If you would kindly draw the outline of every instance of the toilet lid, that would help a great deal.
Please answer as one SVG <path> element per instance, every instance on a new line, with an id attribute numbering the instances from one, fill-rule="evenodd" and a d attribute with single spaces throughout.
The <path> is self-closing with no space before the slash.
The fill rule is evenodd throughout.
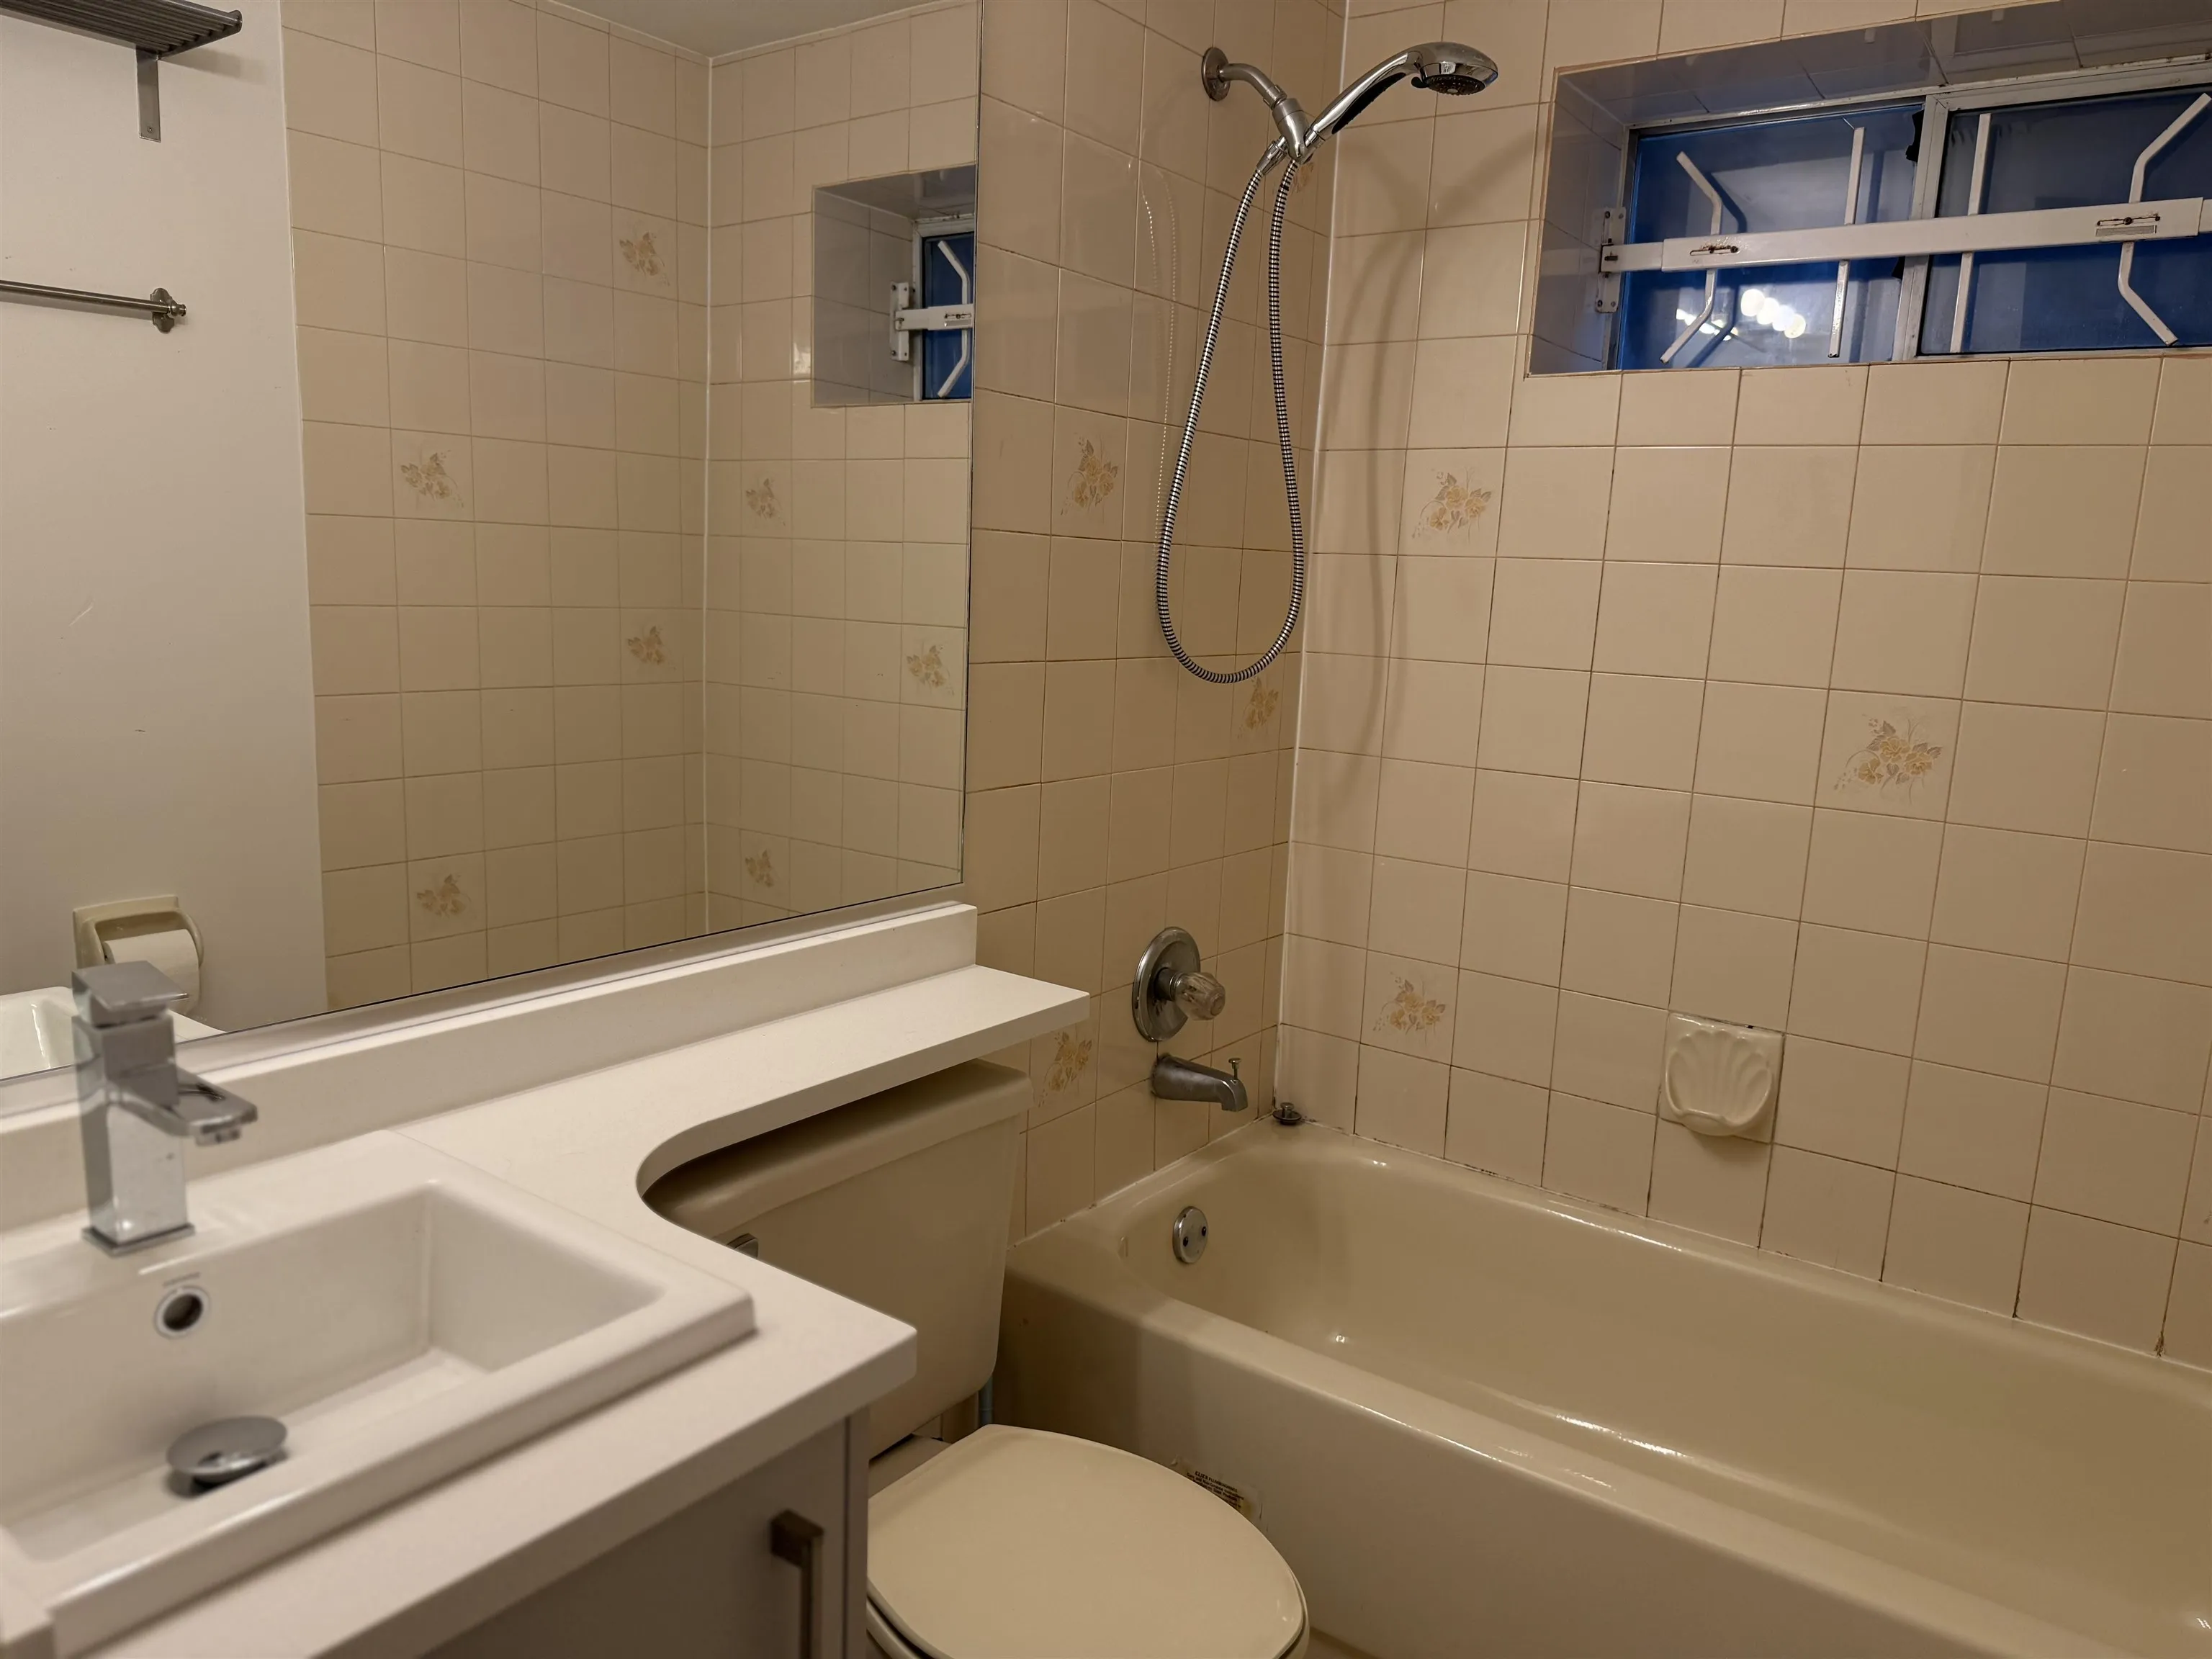
<path id="1" fill-rule="evenodd" d="M 1291 1651 L 1305 1626 L 1305 1605 L 1293 1574 L 1256 1528 L 1197 1484 L 1135 1455 L 1084 1439 L 993 1425 L 977 1431 L 879 1493 L 871 1501 L 868 1557 L 871 1597 L 879 1613 L 919 1650 L 940 1659 L 1273 1659 Z"/>

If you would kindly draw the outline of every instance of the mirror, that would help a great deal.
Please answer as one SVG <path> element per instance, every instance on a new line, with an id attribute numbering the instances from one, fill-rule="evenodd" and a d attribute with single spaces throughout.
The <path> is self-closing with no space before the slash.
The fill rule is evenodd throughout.
<path id="1" fill-rule="evenodd" d="M 10 16 L 0 21 L 7 94 L 0 256 L 8 278 L 134 296 L 161 283 L 186 309 L 166 333 L 131 313 L 37 300 L 0 307 L 0 433 L 9 480 L 0 531 L 0 1060 L 9 1074 L 68 1062 L 68 976 L 100 954 L 149 958 L 190 985 L 193 1020 L 227 1031 L 940 887 L 961 880 L 970 434 L 957 265 L 972 273 L 979 8 L 834 0 L 720 5 L 597 0 L 586 10 L 505 0 L 246 3 L 240 32 L 161 66 L 160 139 L 143 138 L 129 46 Z"/>

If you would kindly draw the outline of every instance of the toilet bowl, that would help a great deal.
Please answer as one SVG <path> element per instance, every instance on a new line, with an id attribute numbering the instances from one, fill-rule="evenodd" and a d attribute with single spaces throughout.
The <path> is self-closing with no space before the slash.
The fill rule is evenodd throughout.
<path id="1" fill-rule="evenodd" d="M 995 1360 L 1020 1122 L 1034 1099 L 1028 1077 L 990 1062 L 972 1061 L 712 1152 L 663 1176 L 644 1195 L 660 1216 L 910 1323 L 918 1334 L 915 1375 L 872 1406 L 864 1438 L 877 1491 L 869 1507 L 867 1627 L 878 1651 L 891 1659 L 1299 1659 L 1308 1646 L 1306 1609 L 1296 1577 L 1257 1528 L 1209 1491 L 1158 1464 L 1100 1443 L 1009 1425 L 988 1425 L 948 1445 L 925 1438 L 950 1411 L 962 1415 L 990 1379 Z"/>
<path id="2" fill-rule="evenodd" d="M 994 1424 L 961 1439 L 875 1494 L 869 1510 L 867 1631 L 887 1659 L 1297 1659 L 1307 1647 L 1307 1609 L 1295 1577 L 1256 1527 L 1192 1480 L 1121 1449 L 1057 1434 Z"/>

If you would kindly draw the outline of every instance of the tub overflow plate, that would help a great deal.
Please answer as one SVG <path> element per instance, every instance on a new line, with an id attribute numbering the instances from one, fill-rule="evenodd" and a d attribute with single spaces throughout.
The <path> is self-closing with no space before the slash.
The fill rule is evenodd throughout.
<path id="1" fill-rule="evenodd" d="M 1195 1206 L 1186 1206 L 1176 1217 L 1172 1225 L 1172 1241 L 1174 1254 L 1178 1261 L 1186 1264 L 1195 1262 L 1205 1253 L 1208 1237 L 1208 1222 L 1204 1212 Z"/>

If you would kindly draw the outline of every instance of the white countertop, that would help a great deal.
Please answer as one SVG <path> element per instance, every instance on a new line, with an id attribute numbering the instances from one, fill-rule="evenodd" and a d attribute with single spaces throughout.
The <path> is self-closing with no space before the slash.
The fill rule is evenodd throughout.
<path id="1" fill-rule="evenodd" d="M 861 1408 L 912 1373 L 914 1334 L 908 1327 L 663 1222 L 643 1204 L 641 1190 L 672 1167 L 714 1150 L 1049 1031 L 1082 1018 L 1088 1000 L 1065 988 L 969 964 L 394 1127 L 517 1187 L 745 1287 L 755 1299 L 754 1335 L 522 1447 L 340 1532 L 96 1650 L 103 1659 L 240 1659 L 260 1655 L 412 1653 L 442 1640 Z M 10 1640 L 33 1635 L 10 1608 Z"/>

